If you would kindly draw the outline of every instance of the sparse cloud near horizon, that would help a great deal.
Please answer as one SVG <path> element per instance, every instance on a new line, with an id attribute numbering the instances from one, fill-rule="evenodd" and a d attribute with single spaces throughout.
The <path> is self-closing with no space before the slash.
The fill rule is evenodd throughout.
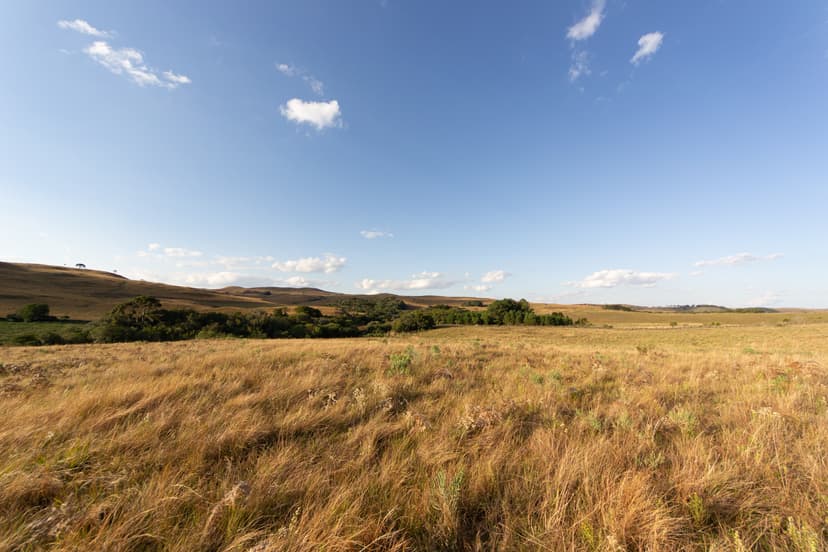
<path id="1" fill-rule="evenodd" d="M 394 236 L 392 233 L 383 231 L 375 230 L 363 230 L 359 232 L 363 238 L 368 239 L 389 238 L 393 238 Z"/>
<path id="2" fill-rule="evenodd" d="M 503 270 L 495 270 L 485 273 L 481 278 L 481 282 L 486 283 L 498 283 L 502 282 L 507 278 L 511 276 L 511 274 Z"/>
<path id="3" fill-rule="evenodd" d="M 448 288 L 458 283 L 457 281 L 446 279 L 441 272 L 425 272 L 414 274 L 407 280 L 384 280 L 364 279 L 356 282 L 355 286 L 359 289 L 371 292 L 377 292 L 389 290 L 410 290 L 443 289 Z"/>
<path id="4" fill-rule="evenodd" d="M 114 33 L 110 31 L 103 31 L 96 28 L 86 21 L 81 19 L 75 19 L 73 20 L 61 20 L 57 22 L 58 28 L 79 32 L 79 33 L 100 38 L 108 38 L 112 37 Z"/>
<path id="5" fill-rule="evenodd" d="M 467 284 L 469 285 L 464 285 L 464 289 L 470 291 L 481 292 L 479 293 L 490 291 L 492 288 L 492 286 L 484 284 Z"/>
<path id="6" fill-rule="evenodd" d="M 759 256 L 744 252 L 711 260 L 704 260 L 698 261 L 693 264 L 697 267 L 714 266 L 734 266 L 757 262 L 758 261 L 772 261 L 780 258 L 784 255 L 777 253 L 764 256 Z"/>
<path id="7" fill-rule="evenodd" d="M 653 56 L 660 48 L 663 42 L 664 34 L 660 32 L 653 32 L 642 35 L 638 41 L 639 48 L 629 62 L 637 66 L 642 60 L 646 60 Z"/>
<path id="8" fill-rule="evenodd" d="M 340 106 L 337 100 L 332 100 L 327 102 L 305 101 L 298 98 L 294 98 L 287 101 L 284 105 L 280 106 L 280 113 L 287 119 L 298 124 L 307 124 L 312 126 L 321 131 L 326 128 L 340 127 L 342 123 Z"/>
<path id="9" fill-rule="evenodd" d="M 137 256 L 142 257 L 154 256 L 160 258 L 164 257 L 169 258 L 194 258 L 203 256 L 203 252 L 180 247 L 162 247 L 162 245 L 158 243 L 150 243 L 145 250 L 137 252 Z"/>
<path id="10" fill-rule="evenodd" d="M 633 286 L 650 287 L 655 286 L 658 282 L 675 278 L 678 275 L 674 273 L 652 272 L 643 272 L 626 269 L 611 269 L 598 271 L 591 274 L 582 280 L 573 282 L 565 282 L 566 285 L 587 289 L 594 288 L 611 288 L 621 286 Z"/>
<path id="11" fill-rule="evenodd" d="M 777 293 L 772 291 L 768 291 L 757 297 L 750 299 L 747 303 L 747 307 L 769 307 L 780 304 L 781 296 Z"/>
<path id="12" fill-rule="evenodd" d="M 313 280 L 298 275 L 283 279 L 272 278 L 259 275 L 249 274 L 232 271 L 220 271 L 218 272 L 178 273 L 173 274 L 168 278 L 152 275 L 148 279 L 146 274 L 141 274 L 141 279 L 152 281 L 162 281 L 178 285 L 212 288 L 218 288 L 232 286 L 255 287 L 293 287 L 298 288 L 328 286 L 338 286 L 336 282 L 325 280 Z"/>
<path id="13" fill-rule="evenodd" d="M 282 272 L 313 273 L 331 273 L 339 271 L 346 265 L 347 259 L 330 254 L 326 254 L 322 257 L 309 257 L 292 260 L 274 262 L 272 266 L 273 268 Z"/>

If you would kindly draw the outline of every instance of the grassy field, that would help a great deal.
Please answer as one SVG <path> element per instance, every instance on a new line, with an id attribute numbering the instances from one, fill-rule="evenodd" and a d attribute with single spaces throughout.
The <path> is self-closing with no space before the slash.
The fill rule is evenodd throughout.
<path id="1" fill-rule="evenodd" d="M 647 328 L 645 323 L 622 328 L 449 328 L 407 337 L 343 340 L 232 340 L 0 349 L 0 549 L 147 550 L 731 550 L 827 550 L 828 538 L 828 324 L 811 317 L 809 324 L 766 317 L 750 325 Z"/>
<path id="2" fill-rule="evenodd" d="M 0 319 L 0 345 L 8 345 L 15 344 L 15 340 L 23 336 L 31 335 L 41 338 L 47 334 L 52 333 L 59 335 L 66 340 L 70 340 L 77 332 L 82 330 L 86 327 L 86 323 L 73 321 L 43 322 L 11 322 Z"/>

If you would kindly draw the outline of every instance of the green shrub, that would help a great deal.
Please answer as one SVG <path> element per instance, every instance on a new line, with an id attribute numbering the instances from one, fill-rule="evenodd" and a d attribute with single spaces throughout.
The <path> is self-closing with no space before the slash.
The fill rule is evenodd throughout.
<path id="1" fill-rule="evenodd" d="M 424 311 L 412 311 L 402 315 L 392 323 L 392 330 L 399 333 L 420 331 L 436 328 L 436 323 L 433 316 L 429 313 Z"/>
<path id="2" fill-rule="evenodd" d="M 24 322 L 35 322 L 48 321 L 53 319 L 50 315 L 50 310 L 48 304 L 28 304 L 20 309 L 17 313 L 17 316 Z"/>
<path id="3" fill-rule="evenodd" d="M 409 346 L 405 351 L 398 353 L 392 353 L 389 358 L 390 364 L 389 372 L 393 375 L 410 375 L 411 367 L 415 357 L 415 352 L 412 346 Z"/>
<path id="4" fill-rule="evenodd" d="M 40 338 L 42 344 L 47 345 L 61 345 L 66 343 L 65 339 L 59 334 L 55 332 L 48 332 Z"/>
<path id="5" fill-rule="evenodd" d="M 13 342 L 15 345 L 28 346 L 37 346 L 42 344 L 40 339 L 36 335 L 32 334 L 21 334 L 13 338 Z"/>

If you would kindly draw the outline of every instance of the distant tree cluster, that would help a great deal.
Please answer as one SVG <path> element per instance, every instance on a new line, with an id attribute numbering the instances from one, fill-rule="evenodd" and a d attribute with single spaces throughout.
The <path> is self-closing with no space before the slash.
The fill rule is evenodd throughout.
<path id="1" fill-rule="evenodd" d="M 475 311 L 444 305 L 437 305 L 426 310 L 434 319 L 436 324 L 487 325 L 518 325 L 541 326 L 555 326 L 586 325 L 586 319 L 573 320 L 559 311 L 548 314 L 536 314 L 525 299 L 518 301 L 508 298 L 492 302 L 485 311 Z"/>
<path id="2" fill-rule="evenodd" d="M 46 304 L 27 304 L 16 312 L 7 316 L 6 319 L 10 321 L 31 322 L 43 322 L 56 320 L 56 318 L 50 315 L 50 307 Z"/>
<path id="3" fill-rule="evenodd" d="M 344 316 L 325 317 L 319 309 L 303 306 L 297 307 L 292 315 L 284 309 L 276 309 L 271 312 L 258 311 L 242 313 L 200 312 L 189 309 L 164 309 L 160 301 L 153 297 L 141 296 L 117 306 L 92 330 L 96 341 L 103 342 L 146 341 L 168 341 L 198 338 L 227 337 L 274 338 L 331 337 L 351 337 L 361 335 L 361 330 L 355 321 Z"/>
<path id="4" fill-rule="evenodd" d="M 629 312 L 635 312 L 635 309 L 627 305 L 619 304 L 605 304 L 602 309 L 609 310 Z"/>

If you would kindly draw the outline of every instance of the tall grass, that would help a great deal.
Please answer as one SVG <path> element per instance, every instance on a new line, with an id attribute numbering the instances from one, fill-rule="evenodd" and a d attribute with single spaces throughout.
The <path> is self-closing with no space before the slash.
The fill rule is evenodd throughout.
<path id="1" fill-rule="evenodd" d="M 274 341 L 249 340 L 0 349 L 0 549 L 159 550 L 823 550 L 828 548 L 828 389 L 826 324 L 779 328 L 649 330 L 462 328 L 388 340 Z"/>

